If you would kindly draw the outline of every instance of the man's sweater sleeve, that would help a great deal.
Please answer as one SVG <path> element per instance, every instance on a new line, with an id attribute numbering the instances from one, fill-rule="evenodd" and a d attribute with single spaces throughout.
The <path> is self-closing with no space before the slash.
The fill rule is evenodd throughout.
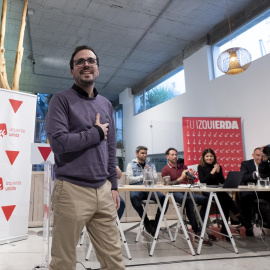
<path id="1" fill-rule="evenodd" d="M 54 95 L 51 99 L 48 112 L 46 118 L 46 130 L 52 151 L 56 154 L 62 154 L 70 152 L 76 152 L 98 143 L 100 142 L 100 134 L 97 128 L 93 127 L 89 129 L 74 133 L 69 133 L 68 125 L 68 106 L 67 102 L 64 97 L 58 95 Z"/>

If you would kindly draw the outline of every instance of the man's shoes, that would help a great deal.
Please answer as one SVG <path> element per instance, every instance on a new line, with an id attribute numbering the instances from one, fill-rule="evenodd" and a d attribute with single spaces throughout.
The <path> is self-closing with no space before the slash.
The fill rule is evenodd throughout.
<path id="1" fill-rule="evenodd" d="M 224 224 L 223 224 L 221 229 L 220 232 L 220 233 L 224 234 L 222 235 L 222 239 L 226 240 L 227 242 L 231 241 L 229 236 L 227 236 L 228 233 L 226 229 Z"/>
<path id="2" fill-rule="evenodd" d="M 205 246 L 211 246 L 214 244 L 209 240 L 204 239 L 202 244 Z"/>
<path id="3" fill-rule="evenodd" d="M 154 220 L 150 220 L 150 224 L 152 227 L 153 234 L 150 234 L 154 237 L 156 232 L 157 226 L 157 222 Z"/>
<path id="4" fill-rule="evenodd" d="M 209 233 L 208 232 L 208 237 L 210 241 L 216 241 L 216 238 L 213 234 Z"/>
<path id="5" fill-rule="evenodd" d="M 203 238 L 203 243 L 201 243 L 205 246 L 212 246 L 213 244 L 210 240 L 204 239 Z M 201 236 L 201 232 L 197 233 L 196 232 L 195 241 L 195 242 L 199 243 Z"/>
<path id="6" fill-rule="evenodd" d="M 253 230 L 253 226 L 251 222 L 247 220 L 243 217 L 242 216 L 238 216 L 238 218 L 242 225 L 245 227 L 246 231 L 246 236 L 252 237 L 253 236 L 254 236 Z"/>
<path id="7" fill-rule="evenodd" d="M 153 227 L 149 224 L 144 224 L 145 229 L 147 232 L 148 233 L 152 236 L 154 235 Z"/>
<path id="8" fill-rule="evenodd" d="M 246 229 L 246 236 L 250 237 L 254 236 L 253 229 L 253 227 L 252 227 L 248 229 Z"/>
<path id="9" fill-rule="evenodd" d="M 155 228 L 151 223 L 153 222 L 151 221 L 150 221 L 147 219 L 144 220 L 144 225 L 145 229 L 147 232 L 148 233 L 152 236 L 154 237 L 156 229 Z"/>

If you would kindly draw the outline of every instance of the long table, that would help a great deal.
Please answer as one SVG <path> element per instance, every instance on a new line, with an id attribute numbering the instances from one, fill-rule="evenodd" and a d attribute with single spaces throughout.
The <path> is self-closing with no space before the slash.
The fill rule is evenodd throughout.
<path id="1" fill-rule="evenodd" d="M 195 255 L 195 253 L 181 215 L 178 209 L 177 205 L 173 196 L 173 192 L 185 192 L 185 196 L 189 193 L 193 202 L 195 209 L 198 215 L 198 210 L 193 197 L 192 192 L 210 192 L 208 202 L 205 217 L 202 223 L 202 229 L 199 243 L 197 249 L 197 254 L 200 254 L 204 237 L 205 237 L 207 222 L 209 214 L 212 201 L 214 199 L 221 215 L 227 232 L 234 250 L 237 255 L 238 251 L 237 247 L 226 220 L 221 206 L 216 193 L 219 192 L 246 192 L 255 191 L 259 192 L 264 191 L 270 191 L 270 188 L 262 188 L 255 186 L 254 188 L 250 188 L 247 186 L 240 186 L 237 188 L 209 188 L 211 187 L 202 188 L 199 186 L 189 186 L 189 187 L 178 185 L 180 186 L 158 186 L 156 185 L 150 188 L 143 185 L 126 185 L 118 187 L 119 191 L 135 191 L 150 192 L 147 200 L 145 209 L 147 208 L 151 194 L 152 193 L 161 192 L 166 194 L 165 200 L 162 209 L 159 221 L 157 227 L 156 231 L 149 255 L 152 256 L 154 251 L 162 221 L 164 217 L 165 211 L 169 198 L 171 198 L 173 204 L 175 209 L 184 234 L 192 255 Z M 158 197 L 156 196 L 159 205 Z"/>

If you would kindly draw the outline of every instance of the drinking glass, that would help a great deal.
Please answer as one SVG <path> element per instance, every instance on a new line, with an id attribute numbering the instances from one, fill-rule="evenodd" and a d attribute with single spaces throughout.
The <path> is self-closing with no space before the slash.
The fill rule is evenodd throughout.
<path id="1" fill-rule="evenodd" d="M 266 178 L 261 178 L 257 181 L 259 181 L 259 186 L 262 188 L 269 188 L 269 178 L 268 177 Z"/>
<path id="2" fill-rule="evenodd" d="M 248 187 L 249 188 L 255 188 L 255 183 L 251 182 L 249 182 L 247 183 Z"/>
<path id="3" fill-rule="evenodd" d="M 163 178 L 164 182 L 164 185 L 169 185 L 171 178 L 170 176 L 164 176 Z"/>
<path id="4" fill-rule="evenodd" d="M 145 186 L 145 187 L 149 188 L 152 188 L 154 185 L 154 180 L 144 180 L 144 182 L 143 182 Z"/>

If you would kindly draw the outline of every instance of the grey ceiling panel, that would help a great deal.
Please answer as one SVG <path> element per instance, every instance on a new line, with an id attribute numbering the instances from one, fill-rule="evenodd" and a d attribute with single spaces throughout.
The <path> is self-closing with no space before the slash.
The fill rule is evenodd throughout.
<path id="1" fill-rule="evenodd" d="M 60 91 L 72 85 L 73 81 L 70 75 L 69 66 L 70 56 L 76 46 L 86 44 L 92 46 L 96 51 L 100 59 L 100 75 L 96 83 L 99 92 L 104 95 L 112 101 L 117 101 L 119 93 L 127 87 L 132 87 L 140 83 L 148 76 L 165 65 L 179 54 L 193 42 L 197 41 L 208 33 L 218 24 L 227 19 L 226 0 L 89 0 L 29 0 L 27 22 L 24 39 L 24 50 L 20 90 L 24 91 L 45 92 L 52 93 Z M 8 76 L 10 84 L 12 79 L 23 5 L 23 0 L 8 1 L 5 44 Z M 229 5 L 231 16 L 238 13 L 250 4 L 258 4 L 266 2 L 261 0 L 230 0 Z M 35 59 L 35 66 L 31 65 Z"/>

